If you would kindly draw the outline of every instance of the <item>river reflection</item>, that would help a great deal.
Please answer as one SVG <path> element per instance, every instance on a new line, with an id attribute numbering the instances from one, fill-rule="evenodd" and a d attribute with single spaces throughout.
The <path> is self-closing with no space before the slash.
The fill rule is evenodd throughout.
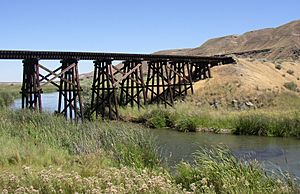
<path id="1" fill-rule="evenodd" d="M 55 93 L 50 93 L 42 94 L 42 103 L 43 111 L 51 112 L 53 113 L 56 109 L 57 111 L 58 101 L 58 92 L 53 92 Z M 12 105 L 11 108 L 14 109 L 20 109 L 22 105 L 21 99 L 16 99 Z"/>

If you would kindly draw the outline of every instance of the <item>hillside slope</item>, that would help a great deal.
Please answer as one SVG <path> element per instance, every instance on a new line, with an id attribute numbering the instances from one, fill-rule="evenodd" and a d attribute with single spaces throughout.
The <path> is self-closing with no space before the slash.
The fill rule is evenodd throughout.
<path id="1" fill-rule="evenodd" d="M 300 19 L 275 28 L 269 28 L 247 32 L 241 35 L 231 35 L 223 37 L 211 39 L 199 47 L 191 49 L 182 49 L 160 51 L 156 54 L 192 55 L 200 55 L 205 56 L 216 55 L 233 54 L 237 60 L 237 64 L 224 65 L 212 68 L 212 74 L 213 78 L 196 82 L 194 86 L 196 95 L 192 98 L 199 104 L 207 103 L 212 104 L 216 103 L 220 105 L 229 105 L 234 102 L 244 105 L 246 102 L 257 107 L 273 104 L 276 98 L 287 92 L 291 94 L 299 95 L 300 77 Z"/>
<path id="2" fill-rule="evenodd" d="M 162 51 L 156 52 L 159 54 L 172 54 L 195 55 L 219 55 L 235 53 L 242 53 L 250 51 L 257 51 L 259 52 L 251 53 L 250 54 L 255 57 L 271 59 L 292 59 L 294 60 L 299 59 L 300 51 L 300 20 L 297 20 L 284 25 L 280 26 L 276 28 L 269 28 L 247 32 L 241 35 L 231 35 L 223 37 L 211 39 L 209 40 L 199 47 L 191 49 L 182 49 Z"/>
<path id="3" fill-rule="evenodd" d="M 207 103 L 211 104 L 215 102 L 226 106 L 231 104 L 235 101 L 243 105 L 247 102 L 257 107 L 273 105 L 275 99 L 281 95 L 282 93 L 299 94 L 300 78 L 300 63 L 298 62 L 285 61 L 279 62 L 280 61 L 274 62 L 265 60 L 245 58 L 238 58 L 236 64 L 220 66 L 212 68 L 212 78 L 199 81 L 194 84 L 195 92 L 194 100 L 200 103 L 200 104 Z"/>

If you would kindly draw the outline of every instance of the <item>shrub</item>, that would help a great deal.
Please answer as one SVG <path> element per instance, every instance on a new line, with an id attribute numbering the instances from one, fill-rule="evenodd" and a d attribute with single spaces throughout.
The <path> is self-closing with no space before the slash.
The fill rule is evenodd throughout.
<path id="1" fill-rule="evenodd" d="M 282 65 L 280 64 L 276 64 L 275 67 L 276 69 L 281 70 L 282 69 Z"/>
<path id="2" fill-rule="evenodd" d="M 255 114 L 249 113 L 251 114 L 242 115 L 237 118 L 235 129 L 233 131 L 234 134 L 243 135 L 258 135 L 267 136 L 288 137 L 300 137 L 300 118 L 298 114 L 290 114 L 282 116 L 276 115 Z"/>
<path id="3" fill-rule="evenodd" d="M 7 107 L 13 103 L 14 99 L 14 97 L 13 93 L 8 92 L 4 91 L 1 91 L 0 94 L 0 107 Z"/>
<path id="4" fill-rule="evenodd" d="M 269 122 L 270 122 L 269 118 L 264 115 L 256 114 L 248 114 L 246 115 L 242 115 L 237 118 L 235 129 L 233 131 L 234 134 L 241 135 L 261 135 L 263 136 L 268 134 L 267 131 L 269 126 Z"/>
<path id="5" fill-rule="evenodd" d="M 195 132 L 198 126 L 198 118 L 196 116 L 192 116 L 186 115 L 188 116 L 183 116 L 183 118 L 180 118 L 178 122 L 177 120 L 176 128 L 178 131 L 185 132 Z"/>
<path id="6" fill-rule="evenodd" d="M 297 84 L 293 82 L 286 82 L 285 84 L 284 82 L 284 87 L 288 89 L 288 90 L 295 91 L 297 90 Z"/>
<path id="7" fill-rule="evenodd" d="M 294 73 L 294 71 L 290 69 L 286 71 L 288 72 L 287 73 L 291 75 L 295 74 Z"/>
<path id="8" fill-rule="evenodd" d="M 174 124 L 174 117 L 176 116 L 166 109 L 154 109 L 144 115 L 143 117 L 145 121 L 147 126 L 153 128 L 157 128 L 172 127 L 176 124 Z"/>

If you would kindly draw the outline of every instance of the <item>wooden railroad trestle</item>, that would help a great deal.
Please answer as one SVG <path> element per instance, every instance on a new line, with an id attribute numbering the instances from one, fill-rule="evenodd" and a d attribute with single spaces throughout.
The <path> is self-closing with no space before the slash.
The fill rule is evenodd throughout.
<path id="1" fill-rule="evenodd" d="M 22 108 L 27 108 L 42 111 L 42 102 L 41 97 L 42 91 L 42 87 L 48 84 L 52 84 L 57 87 L 59 94 L 58 105 L 58 109 L 55 113 L 61 114 L 68 118 L 77 122 L 83 118 L 83 111 L 81 95 L 80 96 L 81 89 L 79 81 L 78 62 L 74 59 L 67 59 L 61 61 L 61 66 L 52 71 L 46 67 L 40 64 L 38 59 L 26 59 L 22 61 L 24 65 L 23 72 L 23 79 L 21 92 L 22 96 Z M 48 73 L 45 75 L 41 74 L 40 69 L 41 69 Z M 59 84 L 55 79 L 59 78 Z"/>
<path id="2" fill-rule="evenodd" d="M 102 118 L 108 117 L 111 119 L 119 119 L 118 106 L 125 106 L 129 105 L 132 107 L 136 104 L 138 108 L 143 107 L 143 105 L 156 103 L 168 106 L 172 106 L 175 99 L 183 98 L 187 95 L 189 90 L 193 94 L 193 81 L 211 77 L 209 64 L 192 63 L 184 61 L 179 61 L 153 60 L 147 62 L 147 71 L 143 72 L 142 60 L 130 60 L 124 61 L 121 68 L 114 66 L 111 59 L 94 60 L 94 72 L 92 88 L 91 107 L 90 114 L 95 113 L 97 119 L 100 114 Z M 52 71 L 46 67 L 40 64 L 38 59 L 23 59 L 24 66 L 22 92 L 22 108 L 28 108 L 42 111 L 42 102 L 41 97 L 42 91 L 42 87 L 50 83 L 57 87 L 59 93 L 57 113 L 61 114 L 68 118 L 74 119 L 76 122 L 83 117 L 83 107 L 80 93 L 82 89 L 79 82 L 78 61 L 74 59 L 61 60 L 61 66 Z M 48 73 L 45 75 L 40 74 L 40 69 Z M 55 80 L 59 79 L 59 83 Z"/>
<path id="3" fill-rule="evenodd" d="M 90 114 L 95 113 L 97 119 L 101 114 L 102 118 L 108 117 L 111 119 L 119 119 L 118 107 L 130 105 L 132 108 L 135 104 L 139 108 L 147 104 L 154 104 L 152 103 L 163 104 L 166 106 L 172 106 L 175 100 L 179 98 L 184 98 L 189 92 L 193 93 L 193 77 L 199 79 L 210 78 L 210 67 L 207 63 L 204 68 L 198 68 L 198 65 L 204 65 L 197 63 L 197 64 L 184 61 L 177 61 L 155 60 L 148 61 L 144 66 L 148 69 L 143 71 L 143 65 L 142 60 L 128 60 L 117 66 L 122 66 L 119 68 L 113 65 L 111 60 L 100 60 L 94 61 L 94 74 L 92 87 L 91 110 Z"/>
<path id="4" fill-rule="evenodd" d="M 21 90 L 22 100 L 22 108 L 27 108 L 35 110 L 42 111 L 42 89 L 46 84 L 51 84 L 57 87 L 59 95 L 57 113 L 77 122 L 84 117 L 81 95 L 81 89 L 79 80 L 78 63 L 79 60 L 94 60 L 94 72 L 90 113 L 95 113 L 96 117 L 108 117 L 111 119 L 119 119 L 118 106 L 137 105 L 138 108 L 151 103 L 163 104 L 171 107 L 176 99 L 185 97 L 189 92 L 193 93 L 193 82 L 211 77 L 210 68 L 220 63 L 227 64 L 235 62 L 232 57 L 220 56 L 211 57 L 167 55 L 135 54 L 115 53 L 70 52 L 42 51 L 30 51 L 0 50 L 0 59 L 23 59 L 23 81 Z M 41 64 L 39 60 L 61 60 L 61 64 L 57 69 L 52 70 Z M 123 61 L 122 65 L 114 66 L 111 62 L 115 60 Z"/>

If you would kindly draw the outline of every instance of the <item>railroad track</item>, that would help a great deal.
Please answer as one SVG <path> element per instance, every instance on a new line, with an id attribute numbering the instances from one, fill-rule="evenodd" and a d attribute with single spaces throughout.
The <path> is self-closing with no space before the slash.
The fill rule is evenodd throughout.
<path id="1" fill-rule="evenodd" d="M 177 61 L 200 62 L 206 62 L 214 64 L 217 63 L 222 63 L 224 64 L 233 63 L 234 61 L 232 57 L 220 56 L 214 56 L 210 57 L 202 56 L 193 56 L 167 55 L 145 54 L 138 54 L 118 53 L 84 52 L 73 52 L 51 51 L 32 51 L 10 50 L 0 50 L 0 59 L 24 59 L 57 60 L 65 59 L 88 60 L 97 60 L 101 59 L 116 60 L 132 60 L 145 61 L 156 60 Z"/>

